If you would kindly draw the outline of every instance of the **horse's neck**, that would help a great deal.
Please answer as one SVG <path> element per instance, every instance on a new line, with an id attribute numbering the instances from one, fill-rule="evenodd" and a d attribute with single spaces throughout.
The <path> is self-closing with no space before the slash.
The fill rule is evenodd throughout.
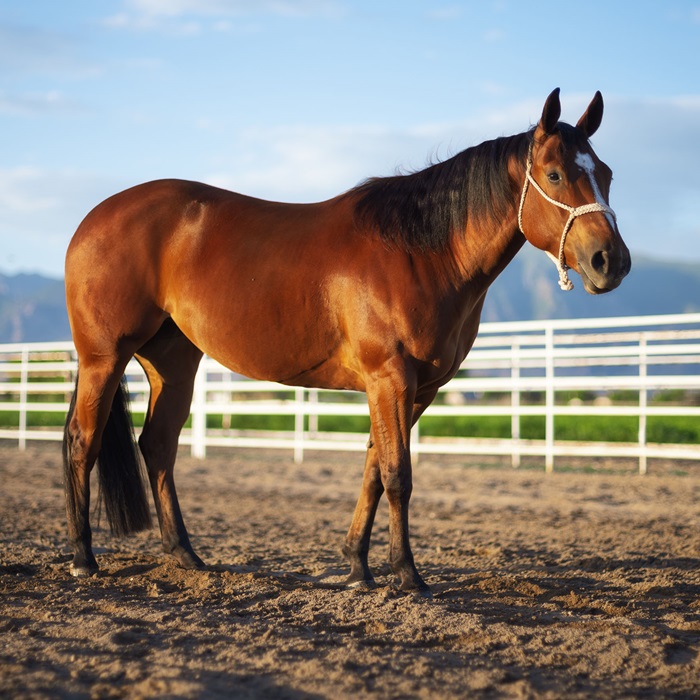
<path id="1" fill-rule="evenodd" d="M 466 232 L 460 236 L 455 236 L 452 248 L 454 262 L 453 269 L 456 277 L 454 286 L 470 293 L 483 294 L 514 257 L 524 244 L 526 239 L 517 226 L 515 210 L 512 217 L 508 216 L 500 224 L 483 222 L 475 225 L 468 224 Z"/>

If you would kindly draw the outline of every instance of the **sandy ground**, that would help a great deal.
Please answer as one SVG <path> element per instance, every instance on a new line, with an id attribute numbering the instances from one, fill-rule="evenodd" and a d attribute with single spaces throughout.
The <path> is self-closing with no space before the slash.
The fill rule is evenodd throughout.
<path id="1" fill-rule="evenodd" d="M 43 445 L 20 453 L 11 443 L 0 443 L 0 697 L 35 697 L 449 698 L 700 697 L 700 468 L 690 466 L 681 474 L 676 465 L 643 478 L 632 472 L 560 473 L 477 466 L 469 459 L 423 458 L 416 469 L 412 516 L 413 547 L 418 565 L 434 592 L 432 600 L 396 592 L 387 565 L 386 504 L 380 509 L 371 556 L 379 587 L 372 591 L 347 590 L 341 585 L 346 569 L 339 551 L 359 487 L 363 459 L 358 455 L 312 455 L 298 467 L 285 452 L 222 453 L 201 462 L 182 455 L 177 473 L 180 498 L 195 548 L 210 566 L 205 572 L 181 571 L 162 554 L 156 531 L 119 541 L 97 526 L 93 537 L 102 572 L 82 581 L 69 576 L 58 445 Z"/>

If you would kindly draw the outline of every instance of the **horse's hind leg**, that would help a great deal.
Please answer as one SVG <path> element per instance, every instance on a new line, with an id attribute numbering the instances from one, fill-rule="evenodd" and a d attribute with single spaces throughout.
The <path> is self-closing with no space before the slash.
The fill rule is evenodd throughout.
<path id="1" fill-rule="evenodd" d="M 155 336 L 137 352 L 136 357 L 146 373 L 151 389 L 148 411 L 139 444 L 146 463 L 159 521 L 164 551 L 174 556 L 180 565 L 186 568 L 199 568 L 204 565 L 191 546 L 178 501 L 174 480 L 174 469 L 180 432 L 189 415 L 195 376 L 202 354 L 181 332 L 171 320 L 167 320 Z"/>
<path id="2" fill-rule="evenodd" d="M 65 426 L 64 443 L 64 463 L 67 519 L 69 540 L 74 551 L 71 572 L 74 576 L 90 576 L 99 569 L 92 550 L 92 537 L 89 519 L 90 493 L 90 475 L 100 451 L 102 434 L 111 412 L 113 399 L 119 387 L 123 371 L 123 364 L 103 360 L 97 363 L 81 362 L 79 377 Z"/>

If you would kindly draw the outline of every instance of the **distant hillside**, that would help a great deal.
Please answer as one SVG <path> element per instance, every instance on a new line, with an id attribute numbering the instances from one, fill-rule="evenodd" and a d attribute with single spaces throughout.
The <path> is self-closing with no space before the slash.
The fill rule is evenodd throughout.
<path id="1" fill-rule="evenodd" d="M 494 321 L 527 320 L 531 319 L 607 317 L 700 312 L 700 263 L 689 264 L 661 261 L 633 255 L 631 272 L 618 289 L 603 295 L 593 296 L 586 293 L 577 274 L 571 272 L 570 277 L 576 287 L 570 292 L 562 292 L 558 286 L 558 274 L 555 266 L 548 257 L 530 246 L 526 246 L 490 288 L 481 320 Z"/>
<path id="2" fill-rule="evenodd" d="M 558 318 L 579 318 L 700 312 L 700 263 L 691 264 L 668 262 L 633 256 L 632 271 L 620 288 L 608 294 L 594 297 L 586 294 L 577 274 L 570 274 L 576 288 L 570 292 L 562 292 L 557 285 L 558 275 L 555 267 L 546 255 L 527 245 L 490 289 L 487 297 L 482 318 L 486 321 L 501 321 Z M 0 343 L 63 340 L 71 339 L 65 306 L 63 281 L 32 274 L 0 275 Z"/>
<path id="3" fill-rule="evenodd" d="M 53 279 L 34 274 L 21 274 L 10 276 L 0 274 L 0 343 L 48 341 L 71 339 L 65 303 L 64 284 L 62 280 Z"/>

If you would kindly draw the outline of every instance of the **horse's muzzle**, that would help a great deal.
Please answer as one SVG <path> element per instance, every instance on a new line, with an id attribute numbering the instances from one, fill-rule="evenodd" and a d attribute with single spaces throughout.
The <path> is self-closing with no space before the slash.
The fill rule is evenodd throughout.
<path id="1" fill-rule="evenodd" d="M 607 250 L 601 249 L 579 258 L 579 272 L 586 290 L 589 294 L 602 294 L 616 289 L 631 270 L 631 256 L 625 244 L 621 244 L 612 249 Z"/>

